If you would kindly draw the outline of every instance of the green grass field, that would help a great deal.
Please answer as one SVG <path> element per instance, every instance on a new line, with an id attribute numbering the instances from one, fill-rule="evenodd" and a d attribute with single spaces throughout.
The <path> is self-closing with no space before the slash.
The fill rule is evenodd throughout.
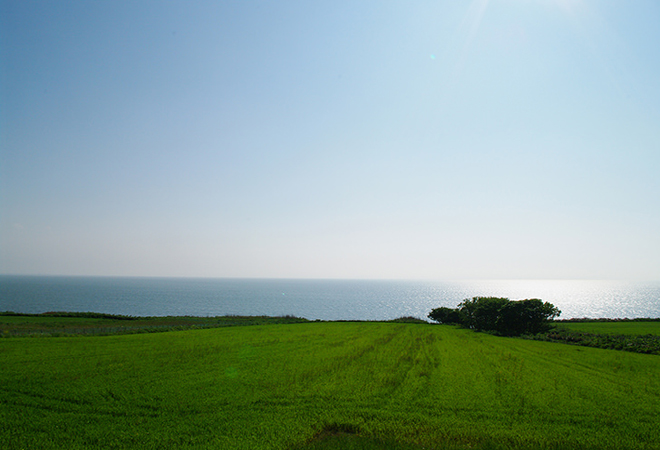
<path id="1" fill-rule="evenodd" d="M 450 326 L 394 323 L 314 322 L 189 330 L 164 333 L 66 337 L 16 337 L 0 340 L 0 449 L 172 449 L 401 449 L 660 449 L 660 376 L 660 357 L 656 356 L 492 336 Z"/>

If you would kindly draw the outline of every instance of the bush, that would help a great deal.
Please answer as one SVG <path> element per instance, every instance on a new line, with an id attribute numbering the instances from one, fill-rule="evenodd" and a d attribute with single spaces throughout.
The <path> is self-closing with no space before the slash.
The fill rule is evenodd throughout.
<path id="1" fill-rule="evenodd" d="M 445 307 L 441 307 L 432 310 L 427 317 L 437 322 L 444 324 L 457 324 L 461 323 L 460 315 L 459 310 Z"/>
<path id="2" fill-rule="evenodd" d="M 402 316 L 391 320 L 390 322 L 401 323 L 417 323 L 428 324 L 428 322 L 422 319 L 412 316 Z"/>

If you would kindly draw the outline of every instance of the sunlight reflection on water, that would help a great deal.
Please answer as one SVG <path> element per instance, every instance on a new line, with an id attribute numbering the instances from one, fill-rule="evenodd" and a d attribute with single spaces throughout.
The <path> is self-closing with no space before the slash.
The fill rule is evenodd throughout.
<path id="1" fill-rule="evenodd" d="M 562 312 L 561 318 L 586 317 L 638 317 L 659 316 L 660 283 L 641 283 L 614 281 L 573 280 L 500 280 L 492 281 L 476 282 L 472 290 L 483 295 L 504 296 L 512 299 L 537 298 L 548 301 L 558 307 Z"/>

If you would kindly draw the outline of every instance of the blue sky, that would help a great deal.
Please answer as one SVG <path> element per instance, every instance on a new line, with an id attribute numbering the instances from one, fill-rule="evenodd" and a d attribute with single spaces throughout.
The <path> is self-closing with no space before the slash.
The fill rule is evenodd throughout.
<path id="1" fill-rule="evenodd" d="M 0 273 L 27 274 L 234 277 L 450 279 L 660 279 L 660 3 L 654 1 L 535 0 L 266 2 L 100 1 L 1 1 L 0 207 Z"/>

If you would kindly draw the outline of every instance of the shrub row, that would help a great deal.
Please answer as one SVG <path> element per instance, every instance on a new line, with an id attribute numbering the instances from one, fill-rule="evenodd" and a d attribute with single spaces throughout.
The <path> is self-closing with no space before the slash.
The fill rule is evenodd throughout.
<path id="1" fill-rule="evenodd" d="M 595 318 L 597 319 L 583 317 L 583 318 L 557 319 L 553 321 L 559 323 L 563 322 L 572 323 L 595 322 L 659 322 L 660 318 L 652 318 L 648 317 L 644 318 Z"/>
<path id="2" fill-rule="evenodd" d="M 646 335 L 621 335 L 599 334 L 589 333 L 569 330 L 558 327 L 547 332 L 538 334 L 533 336 L 529 336 L 530 339 L 557 342 L 606 349 L 622 350 L 639 353 L 654 354 L 660 355 L 660 336 L 650 334 Z"/>
<path id="3" fill-rule="evenodd" d="M 140 317 L 104 313 L 90 312 L 61 312 L 59 311 L 34 314 L 24 313 L 18 313 L 11 311 L 0 312 L 0 316 L 14 316 L 37 317 L 43 316 L 54 317 L 65 317 L 88 318 L 123 320 L 136 320 Z"/>

